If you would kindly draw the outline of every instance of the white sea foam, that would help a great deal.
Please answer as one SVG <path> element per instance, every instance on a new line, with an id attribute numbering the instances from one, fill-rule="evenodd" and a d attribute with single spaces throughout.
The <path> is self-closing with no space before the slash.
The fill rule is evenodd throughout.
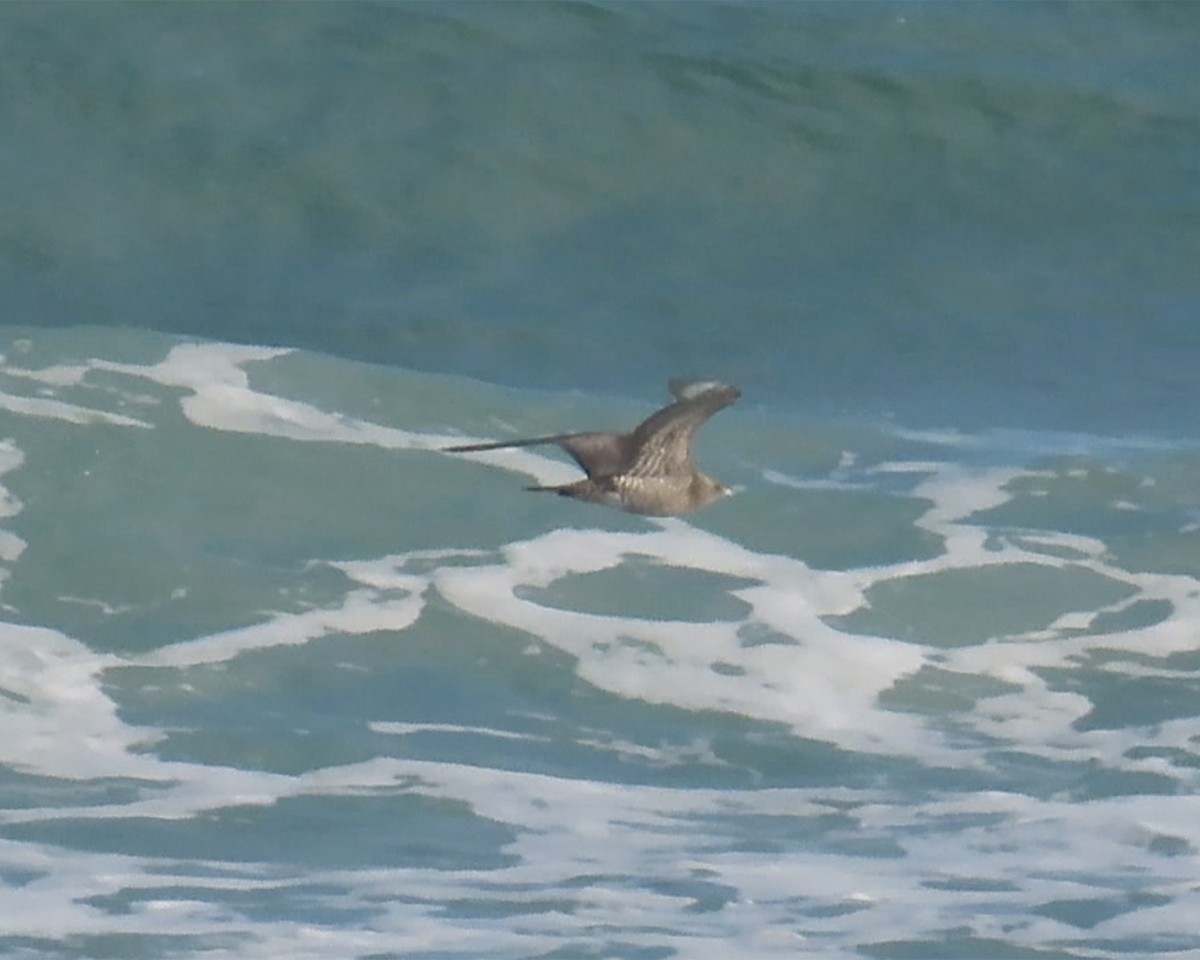
<path id="1" fill-rule="evenodd" d="M 137 418 L 79 406 L 52 399 L 12 395 L 7 393 L 0 393 L 0 409 L 21 415 L 58 420 L 81 425 L 100 423 L 127 427 L 150 428 L 151 424 Z"/>
<path id="2" fill-rule="evenodd" d="M 259 623 L 192 640 L 166 645 L 143 657 L 133 658 L 128 662 L 153 666 L 180 666 L 220 663 L 251 650 L 290 645 L 300 645 L 335 633 L 349 635 L 385 630 L 403 630 L 416 621 L 423 605 L 417 578 L 409 578 L 409 584 L 419 589 L 399 599 L 381 599 L 367 591 L 350 591 L 337 608 L 314 610 L 297 614 L 281 614 Z"/>
<path id="3" fill-rule="evenodd" d="M 289 350 L 217 344 L 188 344 L 175 346 L 161 363 L 150 365 L 92 361 L 93 368 L 142 377 L 159 384 L 191 391 L 180 400 L 185 415 L 196 425 L 213 429 L 263 435 L 309 442 L 364 444 L 390 449 L 440 450 L 447 446 L 471 442 L 473 438 L 406 431 L 324 411 L 312 405 L 251 389 L 243 365 L 287 355 Z M 523 450 L 501 450 L 462 455 L 471 459 L 508 468 L 525 474 L 542 484 L 562 483 L 571 473 L 562 464 Z"/>
<path id="4" fill-rule="evenodd" d="M 53 365 L 38 369 L 29 369 L 11 365 L 4 356 L 0 356 L 0 374 L 7 378 L 30 381 L 43 386 L 38 396 L 0 391 L 0 410 L 23 416 L 61 421 L 78 425 L 102 424 L 149 429 L 153 424 L 140 418 L 67 401 L 55 396 L 61 389 L 79 387 L 85 383 L 86 376 L 92 367 L 85 364 Z"/>
<path id="5" fill-rule="evenodd" d="M 9 564 L 16 562 L 27 545 L 25 541 L 8 530 L 0 529 L 0 561 Z M 24 455 L 11 440 L 0 441 L 0 477 L 20 467 L 24 461 Z M 22 503 L 6 488 L 0 485 L 0 520 L 16 516 L 22 510 Z M 0 571 L 0 583 L 7 575 L 7 571 Z"/>
<path id="6" fill-rule="evenodd" d="M 82 644 L 53 630 L 0 622 L 0 708 L 7 733 L 0 748 L 0 762 L 18 770 L 71 779 L 120 775 L 129 768 L 127 751 L 142 738 L 140 734 L 118 721 L 115 704 L 99 689 L 99 675 L 104 668 L 119 662 L 114 657 L 95 654 Z"/>

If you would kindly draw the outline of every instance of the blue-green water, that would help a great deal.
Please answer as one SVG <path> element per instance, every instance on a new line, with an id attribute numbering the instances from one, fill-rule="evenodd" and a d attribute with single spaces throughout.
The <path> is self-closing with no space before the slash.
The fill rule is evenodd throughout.
<path id="1" fill-rule="evenodd" d="M 1200 364 L 1199 15 L 1186 4 L 710 4 L 8 5 L 0 15 L 0 714 L 0 955 L 17 957 L 564 958 L 1199 956 L 1200 616 Z M 699 464 L 739 493 L 686 521 L 641 518 L 523 491 L 577 473 L 553 450 L 444 455 L 453 441 L 632 425 L 660 404 L 669 374 L 719 375 L 745 392 L 699 435 Z"/>

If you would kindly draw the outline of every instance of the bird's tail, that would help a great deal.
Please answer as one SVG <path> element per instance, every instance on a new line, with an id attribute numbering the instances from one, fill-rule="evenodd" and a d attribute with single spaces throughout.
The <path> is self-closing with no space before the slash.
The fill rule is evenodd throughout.
<path id="1" fill-rule="evenodd" d="M 591 493 L 592 485 L 588 479 L 558 485 L 533 485 L 525 487 L 526 491 L 537 492 L 546 492 L 582 500 L 592 500 L 596 499 Z"/>
<path id="2" fill-rule="evenodd" d="M 525 486 L 524 490 L 532 492 L 546 492 L 555 493 L 561 496 L 571 496 L 576 483 L 571 483 L 567 484 L 546 486 L 540 485 Z"/>
<path id="3" fill-rule="evenodd" d="M 454 452 L 458 453 L 477 452 L 497 449 L 523 447 L 555 443 L 567 436 L 562 434 L 543 437 L 502 441 L 492 441 L 480 443 L 452 446 L 443 448 L 443 452 Z"/>

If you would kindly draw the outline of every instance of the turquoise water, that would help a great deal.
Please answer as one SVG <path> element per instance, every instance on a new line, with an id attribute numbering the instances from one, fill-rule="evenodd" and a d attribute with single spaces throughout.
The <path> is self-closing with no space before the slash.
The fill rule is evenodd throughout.
<path id="1" fill-rule="evenodd" d="M 0 170 L 0 908 L 0 955 L 17 957 L 566 958 L 1198 956 L 1200 557 L 1197 286 L 1200 19 L 1187 5 L 25 5 L 0 8 Z M 556 450 L 445 455 L 452 442 L 634 424 L 660 404 L 669 374 L 722 376 L 745 393 L 699 435 L 698 461 L 738 494 L 688 519 L 645 519 L 523 491 L 577 475 Z"/>
<path id="2" fill-rule="evenodd" d="M 10 322 L 44 325 L 121 324 L 251 343 L 267 342 L 519 387 L 622 393 L 652 404 L 667 376 L 695 372 L 753 385 L 755 401 L 807 413 L 896 417 L 925 424 L 1138 432 L 1149 426 L 1189 434 L 1200 397 L 1197 385 L 1200 208 L 1194 161 L 1200 135 L 1199 12 L 1188 4 L 797 4 L 315 5 L 7 6 L 0 15 L 0 121 L 9 132 L 0 160 L 0 275 Z"/>

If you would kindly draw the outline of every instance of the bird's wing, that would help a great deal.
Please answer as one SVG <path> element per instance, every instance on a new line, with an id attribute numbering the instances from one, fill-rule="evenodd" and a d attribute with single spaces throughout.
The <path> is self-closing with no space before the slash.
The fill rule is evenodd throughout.
<path id="1" fill-rule="evenodd" d="M 619 434 L 594 432 L 568 435 L 562 437 L 557 441 L 562 448 L 572 456 L 589 477 L 601 477 L 610 476 L 618 472 L 627 458 L 626 438 Z"/>
<path id="2" fill-rule="evenodd" d="M 606 433 L 576 433 L 503 441 L 494 441 L 443 448 L 447 452 L 463 453 L 551 444 L 556 444 L 566 451 L 589 476 L 609 476 L 616 472 L 626 460 L 625 438 L 618 434 Z"/>
<path id="3" fill-rule="evenodd" d="M 691 444 L 695 431 L 715 413 L 736 401 L 742 393 L 737 387 L 714 381 L 694 381 L 672 380 L 669 385 L 676 402 L 658 411 L 638 426 L 626 439 L 630 457 L 623 472 L 639 476 L 671 474 L 692 469 Z"/>

